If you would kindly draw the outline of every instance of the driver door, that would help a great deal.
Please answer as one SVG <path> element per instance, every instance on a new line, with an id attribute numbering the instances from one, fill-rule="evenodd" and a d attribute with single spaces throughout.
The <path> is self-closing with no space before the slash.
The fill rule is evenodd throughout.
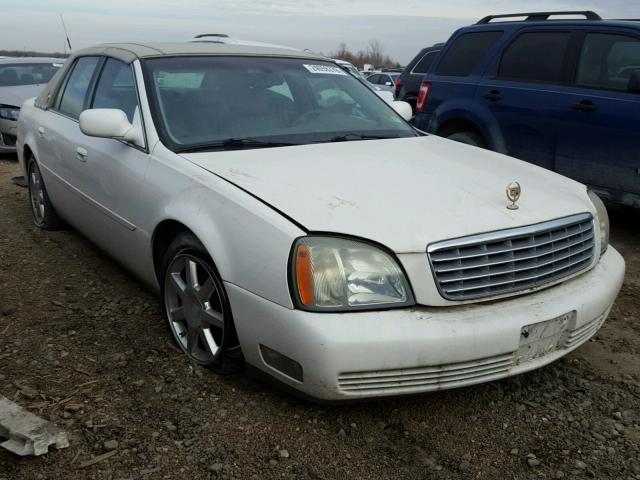
<path id="1" fill-rule="evenodd" d="M 145 173 L 150 160 L 146 145 L 138 145 L 118 139 L 89 137 L 85 135 L 83 160 L 78 168 L 78 185 L 85 195 L 89 204 L 93 207 L 94 214 L 88 235 L 105 250 L 125 264 L 134 268 L 147 253 L 148 235 L 141 226 L 150 215 L 148 196 L 149 190 L 145 181 Z M 135 74 L 132 66 L 112 58 L 106 58 L 96 83 L 88 108 L 110 108 L 124 111 L 130 123 L 141 121 Z"/>

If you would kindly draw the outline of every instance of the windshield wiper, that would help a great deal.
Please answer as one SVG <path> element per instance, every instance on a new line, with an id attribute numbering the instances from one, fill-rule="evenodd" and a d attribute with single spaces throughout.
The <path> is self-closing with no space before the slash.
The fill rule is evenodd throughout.
<path id="1" fill-rule="evenodd" d="M 192 153 L 208 151 L 221 150 L 247 149 L 254 148 L 265 148 L 289 146 L 300 145 L 296 143 L 284 142 L 263 141 L 249 138 L 231 138 L 222 141 L 190 146 L 176 149 L 174 153 Z"/>
<path id="2" fill-rule="evenodd" d="M 360 134 L 354 133 L 346 133 L 346 134 L 335 136 L 331 138 L 318 143 L 329 142 L 342 142 L 358 140 L 367 140 L 382 139 L 401 138 L 396 136 L 371 135 Z"/>

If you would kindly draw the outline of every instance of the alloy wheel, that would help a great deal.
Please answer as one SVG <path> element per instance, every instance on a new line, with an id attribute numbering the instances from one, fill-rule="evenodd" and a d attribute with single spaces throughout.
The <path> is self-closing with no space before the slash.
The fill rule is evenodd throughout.
<path id="1" fill-rule="evenodd" d="M 30 201 L 35 221 L 39 225 L 43 223 L 45 214 L 45 206 L 44 187 L 40 172 L 37 166 L 34 162 L 30 168 L 29 177 L 29 187 Z"/>
<path id="2" fill-rule="evenodd" d="M 169 323 L 174 336 L 185 353 L 196 362 L 203 365 L 211 364 L 219 357 L 225 329 L 225 313 L 221 298 L 221 286 L 210 269 L 202 259 L 189 254 L 178 254 L 172 261 L 165 273 L 164 288 L 165 306 Z"/>

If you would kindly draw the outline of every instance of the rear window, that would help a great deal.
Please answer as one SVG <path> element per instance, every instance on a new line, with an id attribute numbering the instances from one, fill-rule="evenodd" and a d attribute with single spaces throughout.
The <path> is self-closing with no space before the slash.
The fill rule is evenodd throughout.
<path id="1" fill-rule="evenodd" d="M 498 75 L 501 78 L 535 82 L 558 83 L 562 81 L 564 62 L 571 36 L 571 32 L 531 32 L 521 34 L 505 51 L 500 64 Z"/>
<path id="2" fill-rule="evenodd" d="M 473 71 L 483 58 L 487 52 L 501 37 L 504 32 L 498 31 L 491 31 L 489 32 L 477 32 L 464 34 L 459 36 L 448 49 L 439 64 L 436 73 L 445 76 L 468 76 Z"/>
<path id="3" fill-rule="evenodd" d="M 587 34 L 581 54 L 576 79 L 576 83 L 581 86 L 611 90 L 628 91 L 634 73 L 640 71 L 640 39 L 619 34 L 595 33 Z"/>
<path id="4" fill-rule="evenodd" d="M 416 74 L 426 74 L 428 71 L 435 58 L 440 51 L 430 51 L 424 55 L 414 67 L 411 73 Z"/>
<path id="5" fill-rule="evenodd" d="M 55 73 L 62 65 L 63 60 L 59 63 L 30 63 L 18 64 L 14 63 L 10 64 L 0 65 L 0 87 L 33 85 L 44 84 L 48 83 Z"/>

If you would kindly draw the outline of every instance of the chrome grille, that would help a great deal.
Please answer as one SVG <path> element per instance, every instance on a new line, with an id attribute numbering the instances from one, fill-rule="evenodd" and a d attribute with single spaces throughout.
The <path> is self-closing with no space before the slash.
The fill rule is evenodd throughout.
<path id="1" fill-rule="evenodd" d="M 518 292 L 542 286 L 559 280 L 587 268 L 592 263 L 595 246 L 592 216 L 588 214 L 581 214 L 536 225 L 478 235 L 436 243 L 428 246 L 428 255 L 436 283 L 441 294 L 446 299 L 458 301 L 476 299 Z"/>
<path id="2" fill-rule="evenodd" d="M 374 393 L 378 392 L 429 391 L 455 387 L 488 381 L 497 376 L 503 376 L 511 368 L 513 361 L 513 352 L 507 354 L 458 363 L 441 365 L 377 371 L 341 373 L 338 378 L 338 384 L 342 391 L 355 393 L 359 392 Z"/>

